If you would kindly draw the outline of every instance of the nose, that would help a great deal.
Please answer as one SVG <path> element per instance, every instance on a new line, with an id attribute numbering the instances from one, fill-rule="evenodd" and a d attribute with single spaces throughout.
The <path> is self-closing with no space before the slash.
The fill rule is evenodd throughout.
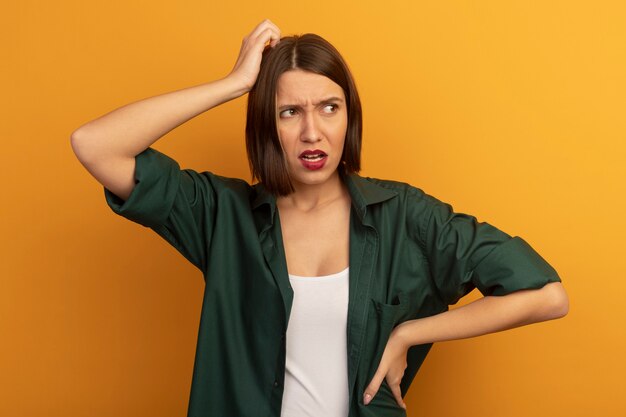
<path id="1" fill-rule="evenodd" d="M 307 112 L 302 122 L 301 140 L 308 142 L 315 142 L 320 141 L 322 136 L 315 114 L 312 112 Z"/>

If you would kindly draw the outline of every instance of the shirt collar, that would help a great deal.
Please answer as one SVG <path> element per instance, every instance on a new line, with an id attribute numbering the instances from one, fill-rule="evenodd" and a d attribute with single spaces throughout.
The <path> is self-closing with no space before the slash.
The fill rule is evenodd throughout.
<path id="1" fill-rule="evenodd" d="M 362 223 L 367 211 L 367 207 L 390 199 L 399 194 L 395 191 L 384 187 L 368 178 L 361 177 L 357 174 L 351 173 L 341 175 L 342 179 L 347 186 L 352 199 L 352 203 Z M 254 187 L 256 194 L 252 201 L 252 209 L 255 210 L 264 205 L 268 205 L 270 209 L 270 222 L 273 223 L 274 215 L 276 208 L 276 200 L 275 196 L 268 192 L 262 184 L 256 184 Z"/>
<path id="2" fill-rule="evenodd" d="M 362 223 L 366 215 L 368 206 L 380 203 L 395 197 L 398 193 L 391 189 L 384 187 L 368 178 L 361 177 L 357 174 L 349 174 L 341 177 L 343 177 L 350 193 L 353 205 Z"/>

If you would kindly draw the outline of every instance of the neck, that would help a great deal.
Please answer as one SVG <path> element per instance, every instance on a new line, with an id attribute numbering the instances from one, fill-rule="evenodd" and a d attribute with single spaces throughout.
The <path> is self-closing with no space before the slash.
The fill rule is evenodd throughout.
<path id="1" fill-rule="evenodd" d="M 346 195 L 348 192 L 346 187 L 337 171 L 335 171 L 334 175 L 322 184 L 308 185 L 310 184 L 293 183 L 295 191 L 287 196 L 279 197 L 277 201 L 278 205 L 293 207 L 303 211 L 309 211 L 325 205 Z"/>

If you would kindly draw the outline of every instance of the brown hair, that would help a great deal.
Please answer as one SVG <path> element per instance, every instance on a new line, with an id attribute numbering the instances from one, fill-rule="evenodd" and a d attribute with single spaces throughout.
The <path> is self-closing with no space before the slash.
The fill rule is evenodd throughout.
<path id="1" fill-rule="evenodd" d="M 253 179 L 258 179 L 271 194 L 282 196 L 290 194 L 294 189 L 289 177 L 276 125 L 276 92 L 280 75 L 288 70 L 299 69 L 325 76 L 340 86 L 345 93 L 348 116 L 348 124 L 342 157 L 338 168 L 341 174 L 359 172 L 362 135 L 362 113 L 360 101 L 355 83 L 346 63 L 336 49 L 322 37 L 314 34 L 305 34 L 283 37 L 275 47 L 266 46 L 263 52 L 260 70 L 255 84 L 248 95 L 246 128 L 245 132 L 247 153 Z"/>

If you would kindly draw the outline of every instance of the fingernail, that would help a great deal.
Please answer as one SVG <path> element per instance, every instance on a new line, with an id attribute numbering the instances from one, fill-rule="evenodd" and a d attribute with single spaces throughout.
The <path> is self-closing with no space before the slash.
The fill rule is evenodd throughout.
<path id="1" fill-rule="evenodd" d="M 371 400 L 371 395 L 366 393 L 365 395 L 364 393 L 364 404 L 367 405 L 368 405 Z"/>

